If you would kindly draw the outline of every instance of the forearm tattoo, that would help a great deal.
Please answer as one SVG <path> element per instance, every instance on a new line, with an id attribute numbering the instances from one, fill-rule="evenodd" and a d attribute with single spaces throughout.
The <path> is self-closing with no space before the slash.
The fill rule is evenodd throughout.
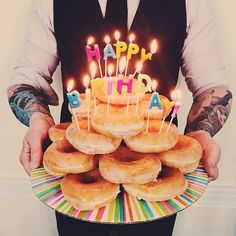
<path id="1" fill-rule="evenodd" d="M 224 88 L 218 88 L 220 87 L 207 90 L 198 96 L 194 101 L 188 116 L 187 125 L 184 133 L 192 132 L 190 131 L 204 130 L 210 133 L 211 136 L 213 136 L 222 128 L 228 117 L 231 109 L 232 97 L 232 93 L 228 90 Z"/>
<path id="2" fill-rule="evenodd" d="M 36 112 L 39 112 L 50 115 L 49 107 L 48 106 L 43 95 L 39 90 L 34 87 L 30 85 L 24 84 L 19 84 L 11 86 L 8 90 L 8 97 L 10 106 L 14 114 L 18 120 L 24 124 L 24 125 L 29 126 L 30 117 Z"/>

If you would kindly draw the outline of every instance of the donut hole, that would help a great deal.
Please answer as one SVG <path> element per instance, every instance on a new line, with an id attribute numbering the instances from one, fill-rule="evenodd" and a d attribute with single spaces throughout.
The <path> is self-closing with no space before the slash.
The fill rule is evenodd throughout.
<path id="1" fill-rule="evenodd" d="M 92 184 L 96 182 L 97 182 L 97 178 L 94 176 L 83 176 L 81 177 L 80 178 L 80 182 L 84 184 Z"/>
<path id="2" fill-rule="evenodd" d="M 131 162 L 136 161 L 142 158 L 131 154 L 128 155 L 121 155 L 117 156 L 117 160 L 121 161 L 122 162 Z"/>

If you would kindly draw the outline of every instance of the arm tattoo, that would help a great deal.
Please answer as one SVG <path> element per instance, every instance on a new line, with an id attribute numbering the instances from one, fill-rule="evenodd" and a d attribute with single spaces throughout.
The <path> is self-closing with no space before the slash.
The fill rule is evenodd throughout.
<path id="1" fill-rule="evenodd" d="M 210 133 L 211 136 L 213 136 L 222 128 L 228 117 L 231 109 L 232 94 L 228 89 L 218 87 L 218 88 L 211 89 L 207 90 L 198 96 L 194 101 L 188 116 L 187 125 L 184 133 L 200 130 L 204 130 Z"/>
<path id="2" fill-rule="evenodd" d="M 50 113 L 49 108 L 41 91 L 30 85 L 24 84 L 18 84 L 11 86 L 8 90 L 8 98 L 10 106 L 14 114 L 18 120 L 24 124 L 24 125 L 29 126 L 29 122 L 31 117 L 35 112 L 39 112 L 50 115 Z"/>

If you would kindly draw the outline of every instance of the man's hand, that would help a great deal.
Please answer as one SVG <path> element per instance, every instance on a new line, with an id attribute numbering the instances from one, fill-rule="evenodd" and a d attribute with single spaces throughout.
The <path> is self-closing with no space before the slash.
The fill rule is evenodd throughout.
<path id="1" fill-rule="evenodd" d="M 22 150 L 20 156 L 20 161 L 24 168 L 27 173 L 30 174 L 31 170 L 36 168 L 40 166 L 42 162 L 43 156 L 43 146 L 45 142 L 48 137 L 48 131 L 50 127 L 54 125 L 54 122 L 52 118 L 48 115 L 41 113 L 34 113 L 31 118 L 30 121 L 30 125 L 28 131 L 24 137 Z"/>
<path id="2" fill-rule="evenodd" d="M 185 135 L 195 139 L 201 144 L 203 151 L 202 159 L 201 160 L 207 173 L 209 177 L 209 181 L 213 181 L 217 179 L 218 177 L 218 168 L 217 166 L 220 159 L 221 154 L 221 150 L 219 145 L 211 136 L 208 132 L 201 130 L 193 132 L 191 132 Z"/>

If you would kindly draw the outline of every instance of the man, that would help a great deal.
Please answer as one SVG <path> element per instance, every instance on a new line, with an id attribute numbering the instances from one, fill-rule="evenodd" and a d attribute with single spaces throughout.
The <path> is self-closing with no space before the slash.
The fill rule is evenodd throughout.
<path id="1" fill-rule="evenodd" d="M 52 81 L 52 76 L 59 62 L 61 63 L 64 98 L 60 121 L 64 122 L 71 119 L 67 108 L 66 85 L 70 77 L 78 78 L 76 82 L 76 89 L 80 91 L 84 90 L 81 79 L 87 71 L 87 62 L 84 48 L 89 35 L 94 35 L 97 41 L 102 40 L 105 34 L 113 33 L 115 29 L 120 29 L 125 40 L 128 31 L 135 32 L 138 37 L 137 42 L 140 46 L 147 47 L 146 43 L 152 38 L 157 38 L 160 44 L 158 54 L 153 56 L 153 61 L 145 63 L 145 69 L 151 76 L 159 79 L 160 83 L 159 92 L 168 97 L 170 92 L 176 85 L 180 65 L 189 89 L 193 95 L 193 103 L 189 113 L 185 133 L 199 141 L 203 149 L 202 161 L 210 179 L 215 180 L 218 176 L 218 170 L 217 165 L 220 158 L 220 147 L 212 137 L 222 128 L 230 113 L 232 99 L 232 95 L 227 85 L 225 71 L 221 61 L 216 42 L 216 29 L 214 17 L 208 2 L 204 0 L 118 0 L 56 0 L 35 0 L 29 14 L 28 30 L 23 50 L 17 63 L 8 92 L 10 106 L 18 119 L 29 128 L 24 140 L 20 160 L 27 173 L 41 165 L 44 145 L 48 135 L 48 130 L 54 123 L 47 105 L 58 105 L 58 97 L 50 85 Z M 80 222 L 57 214 L 58 231 L 60 235 L 68 235 L 76 230 L 86 235 L 142 235 L 154 231 L 159 232 L 163 235 L 171 235 L 174 226 L 175 216 L 162 220 L 150 223 L 125 226 L 100 225 Z"/>

